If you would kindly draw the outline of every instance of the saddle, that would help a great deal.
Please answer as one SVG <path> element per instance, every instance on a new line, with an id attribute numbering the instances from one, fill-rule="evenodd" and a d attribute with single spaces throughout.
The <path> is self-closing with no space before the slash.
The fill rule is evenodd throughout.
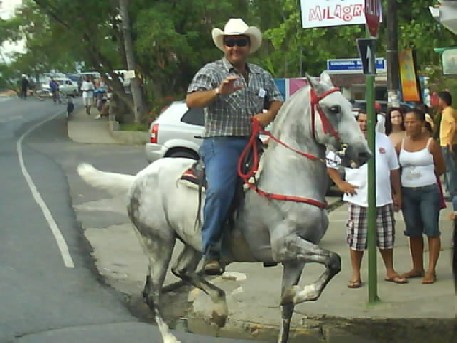
<path id="1" fill-rule="evenodd" d="M 202 193 L 204 192 L 207 186 L 207 182 L 205 176 L 205 169 L 203 161 L 201 159 L 197 161 L 181 175 L 180 180 L 189 187 L 196 188 L 199 190 L 199 196 L 198 217 L 200 214 Z M 244 186 L 242 179 L 238 177 L 237 180 L 234 198 L 233 198 L 226 221 L 226 225 L 230 228 L 233 228 L 235 220 L 237 216 L 237 211 L 244 200 L 246 188 Z M 249 153 L 243 162 L 243 172 L 250 170 L 252 165 L 254 162 L 254 157 L 252 153 Z M 264 146 L 259 139 L 257 143 L 258 145 L 259 157 L 263 154 Z M 201 222 L 199 217 L 196 219 Z"/>

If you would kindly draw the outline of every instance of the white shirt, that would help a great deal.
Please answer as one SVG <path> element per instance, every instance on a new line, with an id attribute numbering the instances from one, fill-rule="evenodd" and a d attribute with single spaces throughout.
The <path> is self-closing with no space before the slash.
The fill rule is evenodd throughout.
<path id="1" fill-rule="evenodd" d="M 94 89 L 94 86 L 92 82 L 88 81 L 83 81 L 81 85 L 81 89 L 83 93 L 82 94 L 83 97 L 92 97 L 93 95 L 92 93 Z"/>
<path id="2" fill-rule="evenodd" d="M 389 138 L 384 134 L 377 132 L 375 138 L 376 144 L 375 152 L 376 160 L 376 206 L 378 207 L 393 203 L 392 202 L 391 186 L 390 175 L 392 170 L 399 169 L 399 166 L 396 152 Z M 366 207 L 368 206 L 368 165 L 366 164 L 357 169 L 345 168 L 345 180 L 349 183 L 358 187 L 355 195 L 344 194 L 343 200 L 356 205 Z M 328 167 L 335 169 L 335 165 L 331 163 L 327 163 Z M 328 154 L 327 158 L 333 159 Z"/>
<path id="3" fill-rule="evenodd" d="M 433 156 L 430 151 L 429 145 L 433 138 L 430 138 L 424 148 L 418 151 L 411 152 L 404 149 L 404 139 L 402 140 L 399 158 L 400 165 L 402 166 L 401 179 L 401 185 L 404 187 L 420 187 L 432 185 L 437 183 L 437 179 L 434 170 L 434 161 Z"/>

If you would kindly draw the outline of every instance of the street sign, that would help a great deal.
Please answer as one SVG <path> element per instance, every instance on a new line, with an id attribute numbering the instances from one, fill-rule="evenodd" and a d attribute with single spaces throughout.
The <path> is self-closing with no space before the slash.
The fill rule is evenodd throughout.
<path id="1" fill-rule="evenodd" d="M 334 74 L 357 74 L 363 72 L 363 64 L 361 58 L 349 58 L 347 59 L 333 59 L 327 60 L 327 72 Z M 387 69 L 386 59 L 378 56 L 375 60 L 376 73 L 385 73 Z"/>
<path id="2" fill-rule="evenodd" d="M 363 67 L 363 73 L 367 75 L 376 75 L 376 60 L 375 56 L 376 48 L 376 38 L 364 38 L 362 39 L 357 39 L 357 43 L 360 56 Z"/>
<path id="3" fill-rule="evenodd" d="M 365 0 L 365 7 L 364 9 L 366 21 L 367 26 L 372 37 L 377 37 L 378 30 L 380 21 L 382 5 L 380 0 Z"/>

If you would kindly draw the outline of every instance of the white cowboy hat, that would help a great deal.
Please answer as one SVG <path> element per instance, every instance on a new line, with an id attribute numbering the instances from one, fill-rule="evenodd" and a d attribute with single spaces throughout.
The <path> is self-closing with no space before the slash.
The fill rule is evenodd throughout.
<path id="1" fill-rule="evenodd" d="M 216 47 L 223 51 L 224 51 L 223 37 L 229 35 L 247 35 L 250 39 L 250 54 L 256 51 L 260 48 L 262 41 L 262 36 L 261 32 L 257 27 L 253 26 L 249 26 L 241 19 L 237 18 L 233 18 L 228 21 L 224 27 L 224 31 L 218 28 L 214 28 L 212 31 L 212 37 Z"/>

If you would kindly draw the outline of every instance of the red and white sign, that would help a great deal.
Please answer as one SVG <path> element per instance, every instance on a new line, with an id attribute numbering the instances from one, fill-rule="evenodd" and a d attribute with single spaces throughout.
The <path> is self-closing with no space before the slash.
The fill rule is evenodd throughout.
<path id="1" fill-rule="evenodd" d="M 366 23 L 369 30 L 370 34 L 372 37 L 376 37 L 378 31 L 381 13 L 381 4 L 380 0 L 365 0 L 365 11 L 364 9 L 366 19 Z"/>
<path id="2" fill-rule="evenodd" d="M 358 24 L 366 24 L 365 11 L 365 0 L 300 0 L 301 9 L 302 25 L 303 28 L 325 27 Z"/>

